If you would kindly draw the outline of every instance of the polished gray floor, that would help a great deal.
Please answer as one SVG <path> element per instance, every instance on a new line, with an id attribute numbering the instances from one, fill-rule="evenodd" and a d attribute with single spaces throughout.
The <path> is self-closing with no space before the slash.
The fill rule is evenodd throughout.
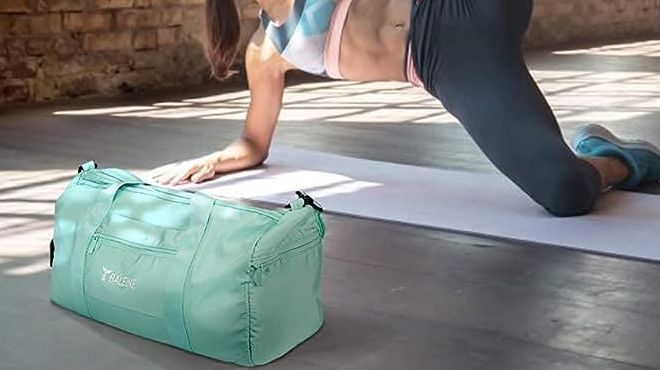
<path id="1" fill-rule="evenodd" d="M 415 227 L 326 214 L 328 230 L 322 293 L 327 323 L 317 335 L 268 369 L 521 369 L 660 369 L 660 265 L 582 253 L 559 248 L 478 238 Z M 78 317 L 52 305 L 48 299 L 47 245 L 51 232 L 54 201 L 81 161 L 92 158 L 107 166 L 118 166 L 143 171 L 169 161 L 200 155 L 231 141 L 239 131 L 247 94 L 216 89 L 172 92 L 141 98 L 99 99 L 25 107 L 0 108 L 0 370 L 174 369 L 217 369 L 233 367 L 138 338 Z M 359 157 L 426 166 L 482 171 L 493 170 L 455 121 L 424 93 L 399 84 L 367 84 L 315 82 L 290 87 L 276 142 Z M 618 133 L 644 137 L 660 144 L 660 42 L 648 42 L 567 52 L 531 54 L 532 69 L 557 112 L 567 136 L 578 125 L 599 120 Z"/>

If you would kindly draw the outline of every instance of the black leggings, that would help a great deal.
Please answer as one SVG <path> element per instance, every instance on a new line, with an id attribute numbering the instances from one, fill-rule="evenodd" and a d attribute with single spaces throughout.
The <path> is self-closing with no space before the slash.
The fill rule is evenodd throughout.
<path id="1" fill-rule="evenodd" d="M 531 16 L 533 0 L 419 0 L 413 6 L 411 30 L 412 55 L 415 67 L 428 92 L 438 99 L 450 113 L 458 119 L 472 138 L 495 166 L 534 200 L 552 214 L 558 216 L 574 216 L 589 213 L 599 195 L 601 188 L 599 173 L 593 166 L 575 156 L 563 139 L 554 114 L 526 67 L 522 52 L 521 42 Z"/>

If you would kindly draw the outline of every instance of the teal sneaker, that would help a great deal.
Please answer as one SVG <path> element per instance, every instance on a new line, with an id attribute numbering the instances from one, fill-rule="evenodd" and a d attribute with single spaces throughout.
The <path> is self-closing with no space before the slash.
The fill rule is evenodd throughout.
<path id="1" fill-rule="evenodd" d="M 652 144 L 648 142 L 640 140 L 624 140 L 616 136 L 605 128 L 599 125 L 589 125 L 579 128 L 571 141 L 571 146 L 577 154 L 587 156 L 603 157 L 607 156 L 620 158 L 629 168 L 630 174 L 626 180 L 614 187 L 625 190 L 632 190 L 637 188 L 642 185 L 660 181 L 660 149 Z"/>

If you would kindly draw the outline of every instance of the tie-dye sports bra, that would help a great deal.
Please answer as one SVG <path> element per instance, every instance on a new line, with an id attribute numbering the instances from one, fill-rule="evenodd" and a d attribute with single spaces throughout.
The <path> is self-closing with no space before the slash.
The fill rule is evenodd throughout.
<path id="1" fill-rule="evenodd" d="M 336 79 L 342 79 L 339 67 L 339 55 L 342 34 L 352 0 L 294 0 L 293 8 L 288 18 L 281 24 L 277 24 L 271 20 L 266 12 L 262 10 L 260 14 L 261 22 L 266 34 L 283 58 L 300 70 L 317 75 L 325 76 Z M 412 65 L 412 61 L 410 57 L 406 61 L 406 74 L 412 84 L 422 86 Z"/>

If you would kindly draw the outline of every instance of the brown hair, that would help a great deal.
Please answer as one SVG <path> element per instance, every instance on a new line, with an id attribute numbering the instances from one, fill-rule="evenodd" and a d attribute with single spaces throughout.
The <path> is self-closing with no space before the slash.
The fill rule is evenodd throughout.
<path id="1" fill-rule="evenodd" d="M 231 76 L 231 67 L 236 57 L 241 32 L 240 27 L 240 20 L 239 13 L 234 0 L 206 0 L 206 54 L 211 66 L 213 75 L 217 78 L 222 80 Z"/>

